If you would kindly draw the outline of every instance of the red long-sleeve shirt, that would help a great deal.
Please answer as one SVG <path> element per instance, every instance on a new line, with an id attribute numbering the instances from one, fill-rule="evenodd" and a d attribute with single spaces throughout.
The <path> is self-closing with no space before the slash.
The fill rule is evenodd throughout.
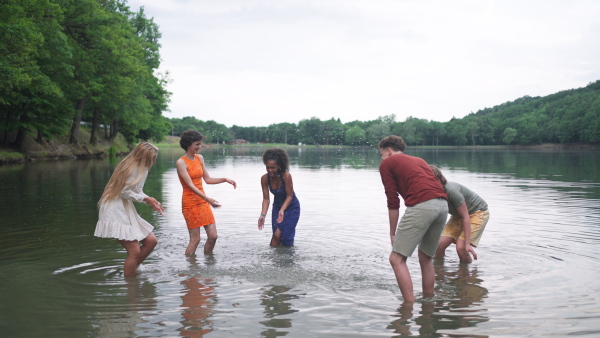
<path id="1" fill-rule="evenodd" d="M 405 153 L 399 153 L 391 156 L 381 162 L 379 170 L 387 199 L 387 205 L 389 209 L 399 209 L 400 205 L 399 195 L 403 198 L 406 206 L 413 206 L 419 203 L 435 198 L 441 198 L 448 199 L 444 189 L 438 180 L 434 175 L 427 162 L 420 158 L 404 154 Z"/>

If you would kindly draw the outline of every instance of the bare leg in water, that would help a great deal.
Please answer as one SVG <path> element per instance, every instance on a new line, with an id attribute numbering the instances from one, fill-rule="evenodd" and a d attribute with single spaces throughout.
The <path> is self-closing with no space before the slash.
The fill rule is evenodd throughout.
<path id="1" fill-rule="evenodd" d="M 125 277 L 130 277 L 135 276 L 135 272 L 137 268 L 150 254 L 154 248 L 157 244 L 157 240 L 156 236 L 152 232 L 148 236 L 141 241 L 141 246 L 138 241 L 134 241 L 118 240 L 118 241 L 127 251 L 127 257 L 124 263 L 124 273 Z"/>
<path id="2" fill-rule="evenodd" d="M 281 232 L 279 228 L 277 228 L 271 239 L 270 246 L 274 247 L 278 247 L 281 243 Z"/>

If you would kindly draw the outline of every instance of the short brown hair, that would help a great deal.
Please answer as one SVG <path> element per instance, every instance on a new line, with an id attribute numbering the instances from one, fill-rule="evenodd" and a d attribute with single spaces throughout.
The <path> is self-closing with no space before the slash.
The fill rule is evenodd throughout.
<path id="1" fill-rule="evenodd" d="M 189 146 L 198 141 L 202 141 L 204 139 L 204 135 L 203 135 L 199 132 L 195 130 L 187 130 L 183 132 L 182 132 L 180 136 L 180 147 L 186 151 L 188 150 Z"/>
<path id="2" fill-rule="evenodd" d="M 435 166 L 431 165 L 430 164 L 430 169 L 431 167 L 432 171 L 436 177 L 440 182 L 443 185 L 441 186 L 445 186 L 447 182 L 446 178 L 445 178 L 440 169 Z"/>
<path id="3" fill-rule="evenodd" d="M 404 152 L 405 148 L 406 150 L 406 145 L 402 137 L 394 135 L 390 135 L 390 136 L 384 138 L 379 142 L 378 147 L 381 149 L 390 148 L 394 150 L 395 151 L 400 151 Z"/>

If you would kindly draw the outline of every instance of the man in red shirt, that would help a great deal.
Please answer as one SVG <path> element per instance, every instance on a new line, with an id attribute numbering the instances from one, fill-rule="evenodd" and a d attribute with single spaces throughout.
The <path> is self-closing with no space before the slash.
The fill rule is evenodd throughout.
<path id="1" fill-rule="evenodd" d="M 440 237 L 446 222 L 448 212 L 447 197 L 444 189 L 427 164 L 423 159 L 403 154 L 406 145 L 401 137 L 393 135 L 381 140 L 378 146 L 382 159 L 379 170 L 387 198 L 387 203 L 389 214 L 390 238 L 393 248 L 389 259 L 405 302 L 414 302 L 413 285 L 406 262 L 407 258 L 411 256 L 418 245 L 418 255 L 421 268 L 423 294 L 426 298 L 433 296 L 435 275 L 432 259 L 435 255 Z M 399 195 L 404 201 L 406 210 L 399 223 L 399 214 L 400 202 Z"/>

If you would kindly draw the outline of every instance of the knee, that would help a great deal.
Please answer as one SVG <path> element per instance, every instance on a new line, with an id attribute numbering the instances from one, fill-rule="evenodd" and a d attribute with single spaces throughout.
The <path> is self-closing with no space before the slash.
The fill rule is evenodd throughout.
<path id="1" fill-rule="evenodd" d="M 141 255 L 141 248 L 138 246 L 136 246 L 128 250 L 128 256 L 137 260 Z"/>
<path id="2" fill-rule="evenodd" d="M 216 241 L 218 238 L 218 234 L 216 233 L 212 234 L 211 234 L 207 236 L 207 239 L 212 242 Z"/>
<path id="3" fill-rule="evenodd" d="M 190 244 L 197 245 L 200 243 L 200 237 L 198 236 L 190 236 Z"/>
<path id="4" fill-rule="evenodd" d="M 157 237 L 155 235 L 151 234 L 144 240 L 143 245 L 146 246 L 153 248 L 157 245 L 158 241 Z"/>
<path id="5" fill-rule="evenodd" d="M 418 255 L 419 261 L 419 263 L 421 267 L 432 264 L 433 260 L 433 258 L 420 250 L 419 251 Z"/>
<path id="6" fill-rule="evenodd" d="M 401 264 L 403 261 L 403 256 L 397 253 L 392 251 L 392 252 L 389 257 L 389 261 L 392 266 L 395 266 Z"/>

